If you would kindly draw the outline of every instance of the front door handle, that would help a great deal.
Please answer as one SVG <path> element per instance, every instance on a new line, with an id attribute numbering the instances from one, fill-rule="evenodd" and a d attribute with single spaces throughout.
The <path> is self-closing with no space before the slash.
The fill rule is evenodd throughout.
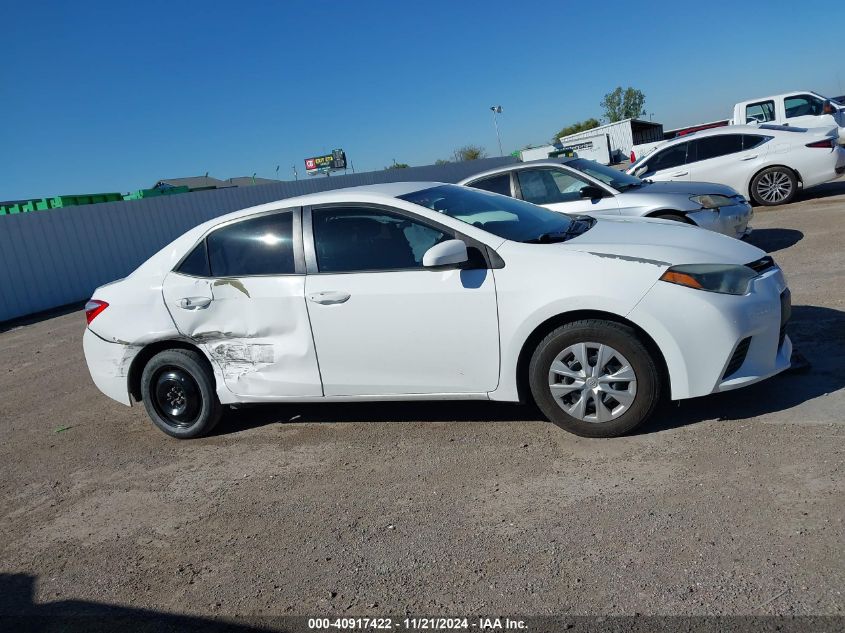
<path id="1" fill-rule="evenodd" d="M 345 302 L 352 296 L 348 293 L 340 291 L 322 291 L 315 293 L 309 294 L 308 298 L 313 302 L 324 305 L 340 304 Z"/>
<path id="2" fill-rule="evenodd" d="M 755 159 L 759 156 L 757 155 L 749 155 L 751 156 L 746 156 L 741 158 L 742 161 L 746 161 Z"/>
<path id="3" fill-rule="evenodd" d="M 683 171 L 685 172 L 680 172 L 673 174 L 672 173 L 672 177 L 679 177 L 688 175 L 690 173 L 687 171 Z"/>
<path id="4" fill-rule="evenodd" d="M 180 308 L 188 310 L 193 310 L 205 308 L 209 306 L 212 300 L 210 297 L 187 297 L 179 300 L 178 304 Z"/>

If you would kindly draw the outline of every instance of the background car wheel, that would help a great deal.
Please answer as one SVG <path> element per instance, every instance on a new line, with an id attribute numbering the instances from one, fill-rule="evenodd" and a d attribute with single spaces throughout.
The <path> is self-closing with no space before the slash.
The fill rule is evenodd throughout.
<path id="1" fill-rule="evenodd" d="M 157 427 L 172 437 L 183 439 L 198 437 L 209 433 L 219 421 L 222 409 L 215 392 L 213 374 L 206 360 L 199 352 L 183 349 L 174 349 L 161 352 L 150 359 L 143 371 L 141 379 L 142 398 L 148 415 Z"/>
<path id="2" fill-rule="evenodd" d="M 797 179 L 795 174 L 791 169 L 781 166 L 775 166 L 763 170 L 754 176 L 751 183 L 750 190 L 751 197 L 758 205 L 773 206 L 791 202 L 797 193 Z"/>
<path id="3" fill-rule="evenodd" d="M 671 220 L 683 223 L 690 224 L 695 224 L 685 216 L 683 214 L 670 212 L 661 212 L 648 217 L 660 219 Z"/>
<path id="4" fill-rule="evenodd" d="M 657 363 L 635 330 L 619 323 L 600 320 L 584 320 L 567 324 L 554 330 L 542 340 L 534 351 L 529 367 L 529 381 L 534 400 L 548 419 L 565 430 L 584 437 L 614 437 L 632 430 L 651 416 L 661 397 L 661 378 Z"/>

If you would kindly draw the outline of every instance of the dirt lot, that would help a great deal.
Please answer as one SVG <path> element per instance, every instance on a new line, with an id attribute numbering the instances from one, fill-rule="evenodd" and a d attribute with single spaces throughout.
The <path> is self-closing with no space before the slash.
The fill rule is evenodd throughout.
<path id="1" fill-rule="evenodd" d="M 784 209 L 756 211 L 754 242 L 772 252 L 790 280 L 795 308 L 789 334 L 814 367 L 809 373 L 784 375 L 751 388 L 669 407 L 637 435 L 610 441 L 576 438 L 543 421 L 528 407 L 476 403 L 289 406 L 246 409 L 229 413 L 212 438 L 183 442 L 170 439 L 149 424 L 142 407 L 126 408 L 100 395 L 89 379 L 80 347 L 84 318 L 78 311 L 0 333 L 0 584 L 0 613 L 48 612 L 51 605 L 89 612 L 97 603 L 191 615 L 329 614 L 794 614 L 845 615 L 845 473 L 842 466 L 845 435 L 845 182 L 839 181 Z"/>

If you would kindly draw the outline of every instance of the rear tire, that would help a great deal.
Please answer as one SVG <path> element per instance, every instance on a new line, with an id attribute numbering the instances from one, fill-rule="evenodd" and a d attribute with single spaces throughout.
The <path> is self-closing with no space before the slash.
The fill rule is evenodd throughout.
<path id="1" fill-rule="evenodd" d="M 750 194 L 756 204 L 764 206 L 774 206 L 792 202 L 797 194 L 797 178 L 795 172 L 784 166 L 775 166 L 764 169 L 753 177 L 750 187 Z"/>
<path id="2" fill-rule="evenodd" d="M 152 357 L 144 368 L 141 379 L 142 398 L 147 412 L 153 423 L 166 434 L 179 439 L 193 438 L 208 434 L 215 427 L 221 416 L 222 408 L 216 395 L 214 377 L 206 359 L 198 351 L 183 349 L 164 350 Z"/>
<path id="3" fill-rule="evenodd" d="M 583 437 L 610 438 L 629 432 L 647 420 L 660 402 L 662 390 L 661 376 L 656 360 L 636 331 L 630 327 L 616 322 L 592 319 L 573 322 L 555 329 L 539 343 L 532 356 L 529 368 L 530 387 L 535 402 L 549 420 L 565 430 Z"/>

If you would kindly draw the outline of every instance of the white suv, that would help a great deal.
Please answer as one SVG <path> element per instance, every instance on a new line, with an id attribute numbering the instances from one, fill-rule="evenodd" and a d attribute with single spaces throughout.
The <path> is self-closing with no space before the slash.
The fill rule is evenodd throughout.
<path id="1" fill-rule="evenodd" d="M 627 173 L 646 179 L 657 181 L 694 181 L 718 183 L 727 185 L 761 205 L 769 206 L 788 203 L 793 200 L 799 188 L 807 188 L 833 180 L 845 173 L 845 150 L 837 144 L 837 138 L 833 130 L 800 128 L 772 125 L 736 125 L 705 130 L 669 141 L 650 154 L 632 164 Z"/>

